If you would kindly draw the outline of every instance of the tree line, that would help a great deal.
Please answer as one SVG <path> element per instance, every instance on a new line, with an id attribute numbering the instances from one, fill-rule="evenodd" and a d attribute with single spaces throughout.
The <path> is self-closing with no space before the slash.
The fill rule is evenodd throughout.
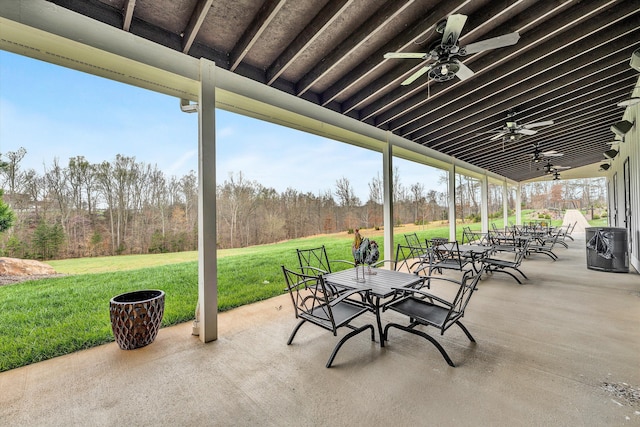
<path id="1" fill-rule="evenodd" d="M 21 149 L 0 154 L 0 188 L 4 189 L 4 201 L 14 213 L 13 226 L 0 235 L 0 255 L 22 258 L 45 259 L 184 251 L 197 249 L 198 180 L 194 170 L 181 177 L 168 176 L 155 166 L 138 161 L 133 157 L 118 155 L 111 161 L 91 163 L 82 156 L 71 157 L 65 166 L 57 159 L 44 166 L 43 174 L 20 166 L 28 151 Z M 230 176 L 216 188 L 216 216 L 217 244 L 220 249 L 270 243 L 317 234 L 351 230 L 356 227 L 369 228 L 381 227 L 383 222 L 383 182 L 379 175 L 372 178 L 368 185 L 369 194 L 366 203 L 359 199 L 351 182 L 345 177 L 337 179 L 334 186 L 316 194 L 289 188 L 282 192 L 247 179 L 241 171 Z M 444 192 L 427 188 L 420 182 L 405 187 L 396 168 L 393 173 L 394 224 L 425 223 L 448 219 L 448 195 Z M 456 205 L 462 219 L 479 220 L 480 202 L 479 181 L 459 175 L 456 179 Z M 502 212 L 501 187 L 491 187 L 489 194 L 490 212 Z M 540 186 L 532 190 L 531 198 L 538 197 L 541 191 L 551 192 L 550 188 Z M 446 184 L 447 174 L 443 171 L 439 181 Z"/>

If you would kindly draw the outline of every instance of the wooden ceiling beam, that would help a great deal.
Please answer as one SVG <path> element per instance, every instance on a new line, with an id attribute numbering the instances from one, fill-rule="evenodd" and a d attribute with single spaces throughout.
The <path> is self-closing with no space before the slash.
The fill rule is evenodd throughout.
<path id="1" fill-rule="evenodd" d="M 205 19 L 207 14 L 211 7 L 213 0 L 198 0 L 191 15 L 187 26 L 183 32 L 182 53 L 188 54 Z"/>

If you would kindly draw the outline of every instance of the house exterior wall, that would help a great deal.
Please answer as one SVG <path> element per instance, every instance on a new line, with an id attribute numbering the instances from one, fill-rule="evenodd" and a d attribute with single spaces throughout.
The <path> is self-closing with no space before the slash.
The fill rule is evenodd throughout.
<path id="1" fill-rule="evenodd" d="M 629 257 L 630 263 L 636 270 L 640 272 L 640 119 L 640 104 L 627 107 L 620 120 L 626 120 L 635 124 L 625 136 L 624 141 L 617 146 L 619 153 L 611 162 L 611 166 L 607 176 L 609 196 L 609 225 L 613 227 L 623 227 L 628 229 Z M 635 87 L 640 87 L 640 77 Z M 638 89 L 633 93 L 638 97 Z"/>

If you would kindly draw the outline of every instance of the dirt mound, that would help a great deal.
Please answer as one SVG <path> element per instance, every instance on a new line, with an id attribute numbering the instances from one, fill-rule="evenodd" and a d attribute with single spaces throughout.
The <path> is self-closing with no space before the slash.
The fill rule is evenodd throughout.
<path id="1" fill-rule="evenodd" d="M 0 257 L 0 285 L 14 283 L 21 281 L 30 280 L 54 276 L 58 276 L 55 270 L 49 265 L 38 261 L 4 257 Z"/>

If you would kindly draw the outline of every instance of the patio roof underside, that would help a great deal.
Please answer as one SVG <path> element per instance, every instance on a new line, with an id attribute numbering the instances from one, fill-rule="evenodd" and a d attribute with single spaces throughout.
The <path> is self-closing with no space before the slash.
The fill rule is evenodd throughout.
<path id="1" fill-rule="evenodd" d="M 593 174 L 614 137 L 609 127 L 622 119 L 623 109 L 615 105 L 639 92 L 635 86 L 639 74 L 628 65 L 632 54 L 640 44 L 640 1 L 555 1 L 367 0 L 263 0 L 52 0 L 54 4 L 190 56 L 211 59 L 219 67 L 300 98 L 515 181 L 534 180 L 545 174 L 530 162 L 534 143 L 543 151 L 555 150 L 565 155 L 552 158 L 553 164 L 573 168 L 561 173 L 567 179 L 576 168 L 589 165 Z M 441 37 L 435 30 L 437 23 L 455 12 L 469 16 L 460 38 L 460 46 L 516 31 L 521 35 L 517 44 L 459 58 L 476 74 L 463 81 L 456 78 L 439 84 L 424 76 L 407 86 L 399 84 L 426 63 L 418 59 L 384 59 L 383 54 L 390 51 L 424 52 Z M 555 125 L 539 128 L 538 133 L 509 143 L 491 139 L 492 132 L 505 126 L 508 112 L 516 110 L 518 124 L 554 120 Z"/>

